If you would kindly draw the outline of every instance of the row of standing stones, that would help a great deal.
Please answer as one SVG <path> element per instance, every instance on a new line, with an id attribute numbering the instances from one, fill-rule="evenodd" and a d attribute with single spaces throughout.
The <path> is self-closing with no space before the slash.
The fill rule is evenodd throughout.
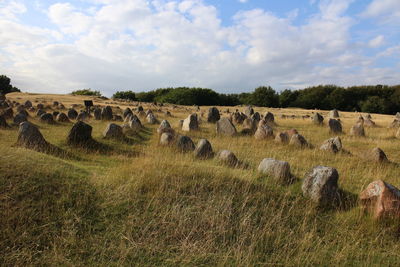
<path id="1" fill-rule="evenodd" d="M 256 139 L 272 139 L 280 143 L 287 143 L 303 147 L 313 147 L 294 129 L 274 135 L 273 128 L 275 126 L 274 115 L 269 112 L 262 117 L 249 106 L 243 114 L 237 110 L 228 118 L 221 117 L 217 108 L 213 107 L 208 112 L 207 119 L 208 123 L 216 123 L 216 133 L 231 136 L 238 134 L 233 123 L 244 124 L 244 134 L 253 134 Z M 182 152 L 192 151 L 197 159 L 209 159 L 215 157 L 221 162 L 229 166 L 248 168 L 247 164 L 239 160 L 233 152 L 228 150 L 222 150 L 215 154 L 210 143 L 207 139 L 200 139 L 196 146 L 189 136 L 177 135 L 167 120 L 163 120 L 157 130 L 160 137 L 159 141 L 160 145 L 169 145 L 174 144 Z M 338 182 L 339 174 L 335 168 L 324 166 L 316 166 L 304 176 L 302 187 L 303 194 L 319 205 L 326 206 L 331 206 L 340 201 L 341 196 L 339 190 Z M 374 218 L 380 218 L 388 216 L 400 216 L 400 192 L 396 187 L 381 180 L 371 182 L 359 196 L 362 207 L 373 214 Z M 74 146 L 89 147 L 93 146 L 97 143 L 92 137 L 92 127 L 83 121 L 89 118 L 88 114 L 79 115 L 74 109 L 69 109 L 67 114 L 62 113 L 52 114 L 39 111 L 44 108 L 38 104 L 37 114 L 42 122 L 53 123 L 50 117 L 56 116 L 56 121 L 67 122 L 71 119 L 78 119 L 69 132 L 67 139 L 67 143 Z M 20 121 L 14 117 L 14 123 L 19 125 L 17 145 L 40 151 L 46 151 L 51 150 L 53 146 L 47 142 L 37 127 L 26 119 Z M 291 173 L 289 163 L 265 157 L 258 166 L 258 172 L 274 179 L 278 184 L 290 184 L 295 180 Z M 114 123 L 109 123 L 103 134 L 104 138 L 124 138 L 124 134 L 131 131 L 135 132 L 143 127 L 137 115 L 128 108 L 123 111 L 124 125 L 120 126 Z M 340 136 L 326 140 L 320 147 L 321 150 L 337 153 L 343 150 Z M 188 116 L 180 125 L 183 131 L 199 130 L 199 125 L 201 121 L 195 113 Z M 95 119 L 117 120 L 122 122 L 122 117 L 118 118 L 113 115 L 111 107 L 107 106 L 102 109 L 96 107 L 94 114 Z M 0 116 L 0 127 L 4 128 L 8 127 L 6 120 L 12 111 L 12 104 L 4 105 L 4 98 L 0 104 L 5 109 Z M 146 113 L 141 106 L 136 110 L 141 117 L 145 116 L 148 123 L 153 124 L 159 123 L 156 117 L 149 109 Z M 331 129 L 341 127 L 338 111 L 333 110 L 330 114 L 329 126 L 332 132 L 337 133 Z M 370 154 L 370 158 L 379 162 L 388 162 L 386 155 L 381 149 L 375 148 Z M 18 112 L 16 116 L 25 117 L 29 116 L 25 109 L 32 111 L 32 104 L 28 100 L 21 109 L 17 107 Z M 312 118 L 313 123 L 322 124 L 324 118 L 317 112 Z M 355 126 L 361 127 L 365 124 L 365 119 L 361 117 Z M 65 108 L 61 103 L 53 103 L 61 109 Z M 395 122 L 399 120 L 400 115 L 396 115 Z M 59 121 L 60 116 L 65 118 Z M 368 116 L 366 120 L 372 120 Z"/>

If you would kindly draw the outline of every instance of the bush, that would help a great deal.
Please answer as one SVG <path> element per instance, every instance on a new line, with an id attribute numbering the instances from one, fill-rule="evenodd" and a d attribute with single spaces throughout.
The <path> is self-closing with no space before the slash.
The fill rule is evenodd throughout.
<path id="1" fill-rule="evenodd" d="M 4 95 L 11 92 L 19 92 L 21 91 L 17 88 L 11 85 L 11 81 L 10 78 L 4 75 L 0 75 L 0 94 L 2 94 Z"/>
<path id="2" fill-rule="evenodd" d="M 90 89 L 85 89 L 77 90 L 70 93 L 73 95 L 79 95 L 92 96 L 96 96 L 100 97 L 102 96 L 100 92 L 101 91 L 95 91 L 89 88 Z"/>
<path id="3" fill-rule="evenodd" d="M 128 100 L 135 101 L 137 100 L 136 95 L 133 91 L 117 91 L 117 92 L 113 94 L 112 98 L 115 99 L 124 99 Z"/>

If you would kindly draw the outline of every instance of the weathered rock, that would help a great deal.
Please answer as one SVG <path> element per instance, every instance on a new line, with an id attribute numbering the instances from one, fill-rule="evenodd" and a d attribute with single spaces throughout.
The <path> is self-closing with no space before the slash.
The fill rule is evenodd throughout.
<path id="1" fill-rule="evenodd" d="M 377 147 L 367 153 L 367 159 L 378 163 L 384 163 L 389 162 L 389 161 L 386 155 L 383 150 Z"/>
<path id="2" fill-rule="evenodd" d="M 123 120 L 122 116 L 118 115 L 113 115 L 113 119 L 111 120 L 116 121 L 122 122 Z"/>
<path id="3" fill-rule="evenodd" d="M 252 117 L 250 116 L 254 114 L 254 109 L 250 106 L 247 106 L 245 110 L 245 112 L 244 112 L 247 117 Z"/>
<path id="4" fill-rule="evenodd" d="M 133 114 L 132 110 L 128 107 L 124 109 L 123 114 L 124 119 L 130 115 L 134 115 Z"/>
<path id="5" fill-rule="evenodd" d="M 147 123 L 152 124 L 157 124 L 158 122 L 158 121 L 153 113 L 149 113 L 146 118 Z"/>
<path id="6" fill-rule="evenodd" d="M 339 118 L 339 113 L 335 108 L 333 111 L 332 109 L 329 113 L 329 117 L 332 118 Z"/>
<path id="7" fill-rule="evenodd" d="M 40 116 L 40 120 L 42 123 L 53 124 L 54 124 L 54 122 L 52 114 L 46 113 L 45 113 Z"/>
<path id="8" fill-rule="evenodd" d="M 171 145 L 173 143 L 174 139 L 174 135 L 172 133 L 168 132 L 163 132 L 160 137 L 160 142 L 159 140 L 160 145 L 167 146 L 167 145 Z"/>
<path id="9" fill-rule="evenodd" d="M 276 160 L 271 158 L 264 158 L 261 162 L 258 167 L 258 171 L 266 175 L 271 177 L 276 181 L 282 184 L 287 184 L 292 182 L 293 178 L 290 171 L 290 166 L 288 162 Z"/>
<path id="10" fill-rule="evenodd" d="M 78 115 L 78 113 L 75 109 L 71 108 L 70 108 L 67 113 L 68 118 L 71 119 L 76 119 Z"/>
<path id="11" fill-rule="evenodd" d="M 355 136 L 363 137 L 365 136 L 365 132 L 364 128 L 363 123 L 358 123 L 354 125 L 353 125 L 350 130 L 350 135 Z"/>
<path id="12" fill-rule="evenodd" d="M 29 108 L 33 106 L 31 101 L 27 100 L 24 104 L 24 106 L 25 108 Z"/>
<path id="13" fill-rule="evenodd" d="M 42 115 L 46 113 L 47 112 L 43 109 L 38 109 L 36 113 L 36 116 L 40 118 L 41 116 Z"/>
<path id="14" fill-rule="evenodd" d="M 276 136 L 274 140 L 275 140 L 275 142 L 283 144 L 288 144 L 289 142 L 289 135 L 285 132 L 279 132 Z"/>
<path id="15" fill-rule="evenodd" d="M 53 101 L 53 107 L 58 107 L 59 106 L 59 102 L 57 101 Z"/>
<path id="16" fill-rule="evenodd" d="M 144 111 L 143 107 L 142 106 L 138 106 L 137 109 L 138 112 Z"/>
<path id="17" fill-rule="evenodd" d="M 220 115 L 219 110 L 215 107 L 213 107 L 208 110 L 207 121 L 210 123 L 216 123 L 219 119 L 220 121 Z"/>
<path id="18" fill-rule="evenodd" d="M 62 113 L 59 113 L 56 117 L 56 121 L 59 122 L 70 122 L 70 121 L 67 115 L 66 114 L 61 112 Z"/>
<path id="19" fill-rule="evenodd" d="M 28 120 L 26 115 L 25 114 L 20 112 L 21 113 L 16 114 L 16 115 L 13 120 L 14 124 L 19 125 L 21 124 L 19 123 L 26 122 Z"/>
<path id="20" fill-rule="evenodd" d="M 290 139 L 290 140 L 289 144 L 292 145 L 300 147 L 308 147 L 309 145 L 305 138 L 302 135 L 298 134 L 294 134 Z"/>
<path id="21" fill-rule="evenodd" d="M 40 103 L 38 103 L 36 107 L 37 107 L 38 111 L 40 109 L 44 109 L 44 107 L 45 109 L 44 104 Z"/>
<path id="22" fill-rule="evenodd" d="M 122 139 L 124 138 L 124 134 L 121 126 L 118 125 L 113 123 L 109 123 L 105 130 L 104 130 L 103 134 L 104 138 L 118 139 Z"/>
<path id="23" fill-rule="evenodd" d="M 217 155 L 217 159 L 221 162 L 231 167 L 237 167 L 239 163 L 239 161 L 233 152 L 232 152 L 228 150 L 221 150 L 223 151 L 219 151 Z"/>
<path id="24" fill-rule="evenodd" d="M 101 120 L 102 118 L 102 110 L 100 108 L 96 107 L 93 112 L 93 113 L 95 120 Z"/>
<path id="25" fill-rule="evenodd" d="M 327 140 L 325 140 L 323 144 L 320 146 L 320 150 L 328 151 L 331 152 L 336 153 L 342 150 L 342 145 L 340 137 L 334 137 L 336 138 L 331 138 Z"/>
<path id="26" fill-rule="evenodd" d="M 275 121 L 273 113 L 269 112 L 268 112 L 264 115 L 264 120 L 268 123 L 270 124 L 268 125 L 274 124 Z"/>
<path id="27" fill-rule="evenodd" d="M 210 158 L 214 156 L 214 153 L 210 142 L 206 139 L 200 139 L 194 151 L 194 154 L 196 158 L 202 159 L 206 159 Z"/>
<path id="28" fill-rule="evenodd" d="M 247 116 L 243 113 L 239 112 L 236 110 L 232 115 L 232 119 L 235 124 L 242 124 L 244 120 L 245 120 Z"/>
<path id="29" fill-rule="evenodd" d="M 268 125 L 263 123 L 263 120 L 261 120 L 254 135 L 255 139 L 259 140 L 268 139 L 272 139 L 274 138 L 273 129 Z"/>
<path id="30" fill-rule="evenodd" d="M 330 132 L 333 133 L 342 133 L 342 126 L 339 120 L 334 119 L 330 119 L 328 125 L 329 123 Z"/>
<path id="31" fill-rule="evenodd" d="M 2 115 L 3 115 L 5 119 L 9 119 L 13 118 L 14 114 L 13 110 L 10 106 L 9 108 L 7 108 L 3 111 Z"/>
<path id="32" fill-rule="evenodd" d="M 101 112 L 101 116 L 102 120 L 112 120 L 113 116 L 113 112 L 111 106 L 107 106 L 103 108 Z"/>
<path id="33" fill-rule="evenodd" d="M 197 114 L 194 113 L 190 115 L 183 121 L 182 128 L 183 131 L 194 131 L 199 129 Z"/>
<path id="34" fill-rule="evenodd" d="M 398 118 L 394 119 L 394 121 L 387 127 L 392 128 L 400 128 L 400 119 L 396 119 Z"/>
<path id="35" fill-rule="evenodd" d="M 6 121 L 6 120 L 3 115 L 0 115 L 0 129 L 10 128 L 9 127 L 9 126 Z"/>
<path id="36" fill-rule="evenodd" d="M 313 123 L 319 125 L 323 124 L 324 118 L 321 114 L 317 113 L 316 112 L 312 118 Z"/>
<path id="37" fill-rule="evenodd" d="M 258 125 L 259 122 L 251 118 L 245 118 L 243 122 L 243 128 L 248 130 L 251 135 L 254 134 L 257 129 Z"/>
<path id="38" fill-rule="evenodd" d="M 84 122 L 82 121 L 77 121 L 73 126 L 69 132 L 69 133 L 67 137 L 67 143 L 70 145 L 80 146 L 85 147 L 90 146 L 93 144 L 94 140 L 93 140 L 91 135 L 92 131 L 92 127 Z"/>
<path id="39" fill-rule="evenodd" d="M 26 148 L 40 151 L 44 151 L 48 149 L 49 147 L 49 143 L 45 140 L 43 136 L 40 132 L 38 128 L 31 123 L 27 121 L 20 123 L 19 126 L 17 144 Z"/>
<path id="40" fill-rule="evenodd" d="M 376 123 L 370 119 L 366 118 L 365 120 L 364 118 L 364 126 L 369 127 L 376 127 Z"/>
<path id="41" fill-rule="evenodd" d="M 289 139 L 292 138 L 293 135 L 299 134 L 297 130 L 293 128 L 286 131 L 287 135 L 288 133 Z"/>
<path id="42" fill-rule="evenodd" d="M 251 118 L 255 121 L 259 122 L 261 119 L 261 115 L 257 112 L 255 112 L 252 116 L 251 114 Z"/>
<path id="43" fill-rule="evenodd" d="M 338 182 L 339 176 L 337 170 L 333 168 L 324 166 L 317 166 L 310 170 L 306 175 L 303 181 L 302 189 L 304 196 L 310 197 L 314 202 L 322 206 L 329 206 L 333 205 L 339 196 L 338 192 Z"/>
<path id="44" fill-rule="evenodd" d="M 53 118 L 56 118 L 57 116 L 60 112 L 58 111 L 54 111 L 52 114 Z"/>
<path id="45" fill-rule="evenodd" d="M 176 144 L 177 148 L 182 152 L 186 152 L 193 151 L 195 150 L 195 146 L 191 138 L 187 136 L 179 136 L 177 139 Z"/>
<path id="46" fill-rule="evenodd" d="M 216 133 L 219 134 L 223 135 L 232 136 L 236 135 L 237 132 L 235 127 L 229 119 L 224 117 L 219 119 L 216 124 Z"/>
<path id="47" fill-rule="evenodd" d="M 81 111 L 83 112 L 80 112 L 76 118 L 76 120 L 81 121 L 87 121 L 89 118 L 89 113 L 88 115 L 85 111 Z"/>
<path id="48" fill-rule="evenodd" d="M 162 133 L 166 133 L 166 132 L 170 133 L 174 135 L 174 131 L 171 126 L 169 122 L 167 120 L 163 120 L 157 130 L 157 132 L 160 136 Z"/>
<path id="49" fill-rule="evenodd" d="M 374 218 L 378 219 L 390 217 L 400 217 L 400 190 L 394 186 L 381 180 L 376 180 L 368 185 L 366 189 L 360 193 L 360 197 L 359 195 L 361 205 L 364 211 L 371 213 Z"/>
<path id="50" fill-rule="evenodd" d="M 131 129 L 135 131 L 138 131 L 143 128 L 143 127 L 139 118 L 135 115 L 134 114 L 131 118 L 130 122 L 128 124 Z"/>

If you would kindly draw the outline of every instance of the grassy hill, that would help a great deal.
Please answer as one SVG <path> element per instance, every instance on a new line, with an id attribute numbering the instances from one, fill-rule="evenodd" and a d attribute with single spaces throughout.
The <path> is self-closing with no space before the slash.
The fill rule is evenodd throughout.
<path id="1" fill-rule="evenodd" d="M 394 266 L 399 264 L 399 225 L 395 222 L 375 222 L 358 207 L 357 196 L 368 183 L 380 178 L 399 187 L 400 140 L 394 138 L 395 130 L 385 128 L 393 120 L 392 116 L 371 114 L 380 128 L 366 128 L 366 138 L 351 137 L 347 134 L 341 135 L 343 145 L 352 154 L 329 154 L 318 150 L 319 144 L 332 136 L 326 126 L 316 126 L 308 119 L 281 119 L 279 114 L 298 115 L 312 114 L 307 110 L 254 108 L 262 114 L 269 110 L 275 115 L 277 126 L 274 132 L 296 128 L 316 149 L 301 149 L 268 141 L 260 141 L 251 136 L 224 137 L 216 135 L 214 124 L 206 123 L 204 117 L 200 132 L 187 133 L 196 143 L 201 138 L 209 139 L 215 151 L 229 149 L 250 166 L 246 169 L 232 169 L 214 160 L 197 160 L 190 154 L 181 154 L 173 148 L 158 145 L 157 125 L 149 125 L 143 122 L 146 128 L 128 142 L 121 142 L 103 139 L 101 134 L 109 122 L 90 120 L 94 139 L 110 147 L 109 151 L 101 153 L 68 147 L 66 137 L 73 123 L 42 124 L 33 115 L 28 119 L 37 125 L 47 141 L 70 153 L 74 157 L 62 158 L 14 146 L 17 138 L 18 127 L 0 131 L 0 265 L 113 266 L 178 266 L 309 266 L 322 265 L 371 266 L 375 265 Z M 346 193 L 345 205 L 340 209 L 330 210 L 319 209 L 301 193 L 301 181 L 308 170 L 317 165 L 335 167 L 339 173 L 339 185 Z M 268 157 L 288 161 L 291 165 L 292 173 L 300 180 L 289 186 L 276 185 L 270 178 L 259 175 L 256 170 L 261 160 Z M 23 103 L 27 99 L 51 103 L 56 99 L 68 107 L 90 97 L 12 93 L 7 98 Z M 160 109 L 170 111 L 174 117 L 168 117 L 162 112 L 154 112 L 158 119 L 167 119 L 177 132 L 183 133 L 178 127 L 178 121 L 195 111 L 194 107 L 177 107 L 167 106 Z M 365 159 L 365 152 L 377 146 L 383 149 L 393 164 L 376 164 Z M 341 118 L 346 134 L 360 114 L 342 112 Z M 132 103 L 120 103 L 109 100 L 95 99 L 95 104 L 132 107 Z M 156 108 L 146 104 L 144 108 Z M 219 107 L 224 112 L 228 107 Z M 206 113 L 207 107 L 200 107 Z"/>

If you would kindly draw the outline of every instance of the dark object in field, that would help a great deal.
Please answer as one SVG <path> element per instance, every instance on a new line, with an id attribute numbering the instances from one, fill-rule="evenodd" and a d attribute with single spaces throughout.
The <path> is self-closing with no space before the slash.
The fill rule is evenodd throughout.
<path id="1" fill-rule="evenodd" d="M 215 107 L 213 107 L 209 109 L 208 112 L 207 118 L 207 122 L 211 123 L 215 123 L 220 119 L 220 115 L 219 110 Z"/>
<path id="2" fill-rule="evenodd" d="M 342 133 L 342 126 L 339 120 L 334 119 L 330 119 L 328 123 L 329 124 L 330 132 L 333 133 Z"/>
<path id="3" fill-rule="evenodd" d="M 178 136 L 176 144 L 178 149 L 182 152 L 186 152 L 193 151 L 195 150 L 195 146 L 191 138 L 187 136 Z"/>
<path id="4" fill-rule="evenodd" d="M 201 159 L 205 159 L 212 158 L 214 155 L 214 153 L 210 142 L 206 139 L 200 139 L 194 152 L 195 157 Z"/>
<path id="5" fill-rule="evenodd" d="M 232 123 L 228 118 L 222 118 L 216 122 L 216 130 L 217 134 L 225 135 L 228 136 L 232 136 L 236 135 L 237 131 L 235 127 Z"/>
<path id="6" fill-rule="evenodd" d="M 67 137 L 67 144 L 72 145 L 86 147 L 90 147 L 94 145 L 95 143 L 91 135 L 92 131 L 92 126 L 89 125 L 82 121 L 79 121 L 74 124 L 69 133 Z"/>

